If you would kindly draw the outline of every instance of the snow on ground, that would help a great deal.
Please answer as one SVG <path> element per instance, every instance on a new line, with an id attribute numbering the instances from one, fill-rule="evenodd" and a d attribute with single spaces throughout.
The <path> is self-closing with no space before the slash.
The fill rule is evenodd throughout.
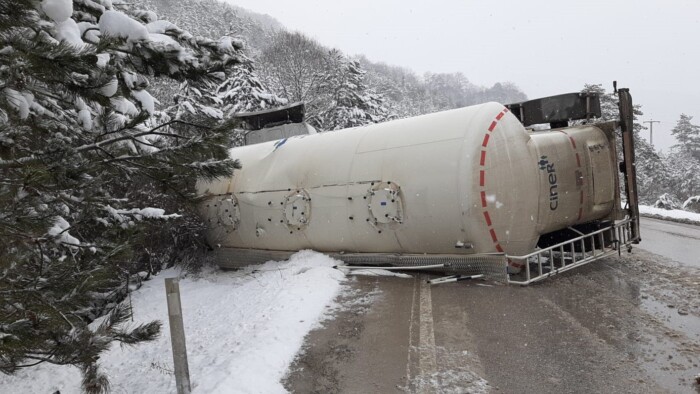
<path id="1" fill-rule="evenodd" d="M 270 262 L 233 272 L 210 270 L 196 276 L 185 276 L 180 282 L 190 373 L 194 393 L 278 393 L 286 391 L 280 382 L 303 343 L 304 336 L 323 319 L 340 290 L 345 277 L 343 273 L 331 267 L 340 263 L 325 255 L 310 251 L 302 251 L 292 256 L 288 262 Z M 178 271 L 168 270 L 144 284 L 142 288 L 132 294 L 135 324 L 157 319 L 163 322 L 163 333 L 157 340 L 130 348 L 122 348 L 116 344 L 100 358 L 101 365 L 110 377 L 113 393 L 171 393 L 176 391 L 173 369 L 164 283 L 164 278 L 178 276 Z M 79 393 L 81 375 L 76 368 L 42 364 L 36 368 L 23 370 L 12 376 L 0 375 L 0 392 L 11 393 Z"/>
<path id="2" fill-rule="evenodd" d="M 666 218 L 696 222 L 700 223 L 700 213 L 688 212 L 688 211 L 673 209 L 675 210 L 668 210 L 649 206 L 639 205 L 639 210 L 642 215 L 658 216 Z"/>

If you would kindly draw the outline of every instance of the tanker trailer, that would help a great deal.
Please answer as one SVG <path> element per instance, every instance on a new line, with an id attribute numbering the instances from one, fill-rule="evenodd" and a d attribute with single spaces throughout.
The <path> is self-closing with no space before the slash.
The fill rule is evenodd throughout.
<path id="1" fill-rule="evenodd" d="M 536 132 L 526 129 L 527 122 L 541 118 L 555 126 L 562 116 L 571 118 L 571 108 L 553 111 L 543 98 L 533 116 L 533 101 L 510 106 L 516 113 L 500 103 L 490 103 L 339 131 L 297 136 L 231 149 L 230 154 L 243 165 L 230 179 L 197 183 L 198 193 L 205 198 L 202 209 L 210 228 L 208 235 L 219 265 L 227 269 L 272 259 L 284 259 L 303 248 L 327 253 L 346 262 L 377 265 L 441 267 L 443 271 L 495 270 L 498 274 L 517 273 L 526 265 L 539 263 L 539 276 L 553 274 L 616 250 L 636 240 L 630 233 L 630 212 L 621 209 L 615 135 L 616 122 L 580 125 Z M 626 218 L 624 229 L 614 221 Z M 622 243 L 620 233 L 627 235 Z"/>

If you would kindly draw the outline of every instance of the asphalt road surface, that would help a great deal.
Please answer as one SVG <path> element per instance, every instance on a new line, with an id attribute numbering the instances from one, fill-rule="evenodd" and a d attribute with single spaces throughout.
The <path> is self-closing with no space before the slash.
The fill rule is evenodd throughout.
<path id="1" fill-rule="evenodd" d="M 461 282 L 430 286 L 426 283 L 427 273 L 408 278 L 359 276 L 349 280 L 335 313 L 322 327 L 311 332 L 285 383 L 286 388 L 296 393 L 390 393 L 394 392 L 461 393 L 700 393 L 694 377 L 700 374 L 700 269 L 692 260 L 676 262 L 677 257 L 663 257 L 637 248 L 630 254 L 607 258 L 528 287 L 521 287 L 485 281 Z M 642 230 L 645 243 L 655 237 L 653 231 L 664 233 L 663 252 L 676 250 L 668 240 L 698 231 L 692 227 L 683 231 L 644 219 Z"/>
<path id="2" fill-rule="evenodd" d="M 642 237 L 642 241 L 638 247 L 674 260 L 683 264 L 700 268 L 700 226 L 678 223 L 656 219 L 648 218 L 641 218 L 640 225 L 640 232 Z"/>

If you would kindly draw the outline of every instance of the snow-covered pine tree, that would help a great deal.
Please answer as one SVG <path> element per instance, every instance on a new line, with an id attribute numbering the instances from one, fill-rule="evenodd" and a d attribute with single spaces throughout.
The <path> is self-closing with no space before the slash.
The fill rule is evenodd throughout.
<path id="1" fill-rule="evenodd" d="M 263 86 L 255 72 L 252 61 L 236 65 L 229 72 L 229 77 L 217 87 L 218 98 L 222 101 L 224 114 L 229 117 L 237 113 L 261 110 L 275 107 L 283 105 L 287 103 L 287 99 L 282 99 L 271 93 Z"/>
<path id="2" fill-rule="evenodd" d="M 164 111 L 168 114 L 169 119 L 186 120 L 202 116 L 215 120 L 220 120 L 224 118 L 222 108 L 223 102 L 216 93 L 216 84 L 208 81 L 208 83 L 193 83 L 190 81 L 185 81 L 180 84 L 178 92 L 174 95 L 173 99 L 174 103 Z"/>
<path id="3" fill-rule="evenodd" d="M 635 134 L 634 138 L 635 142 L 636 173 L 637 177 L 639 201 L 643 204 L 651 205 L 657 200 L 660 195 L 666 192 L 671 192 L 673 189 L 669 187 L 669 170 L 664 159 L 664 155 L 658 152 L 643 138 L 639 136 L 639 131 L 642 126 L 635 123 Z"/>
<path id="4" fill-rule="evenodd" d="M 381 63 L 373 63 L 363 56 L 358 54 L 357 59 L 364 70 L 366 70 L 365 79 L 368 87 L 374 91 L 381 92 L 385 99 L 385 104 L 390 113 L 394 114 L 398 117 L 404 117 L 421 114 L 416 101 L 411 100 L 412 96 L 409 92 L 420 83 L 414 73 L 395 66 L 391 66 Z"/>
<path id="5" fill-rule="evenodd" d="M 693 117 L 683 114 L 681 114 L 677 123 L 671 131 L 672 134 L 679 143 L 677 146 L 680 150 L 687 152 L 697 160 L 700 160 L 700 126 L 692 123 Z"/>
<path id="6" fill-rule="evenodd" d="M 131 345 L 152 339 L 159 334 L 159 321 L 128 328 L 124 326 L 131 310 L 115 302 L 126 293 L 134 277 L 138 255 L 149 246 L 150 222 L 176 220 L 179 214 L 165 214 L 163 207 L 193 200 L 193 181 L 198 177 L 210 179 L 229 175 L 238 163 L 227 157 L 230 124 L 194 117 L 184 125 L 177 119 L 150 128 L 148 122 L 156 104 L 148 91 L 147 75 L 160 75 L 201 86 L 220 83 L 225 69 L 244 60 L 235 41 L 227 38 L 216 40 L 195 37 L 150 13 L 112 4 L 111 0 L 0 0 L 0 202 L 0 371 L 8 373 L 43 362 L 77 366 L 83 374 L 83 387 L 86 392 L 105 392 L 109 380 L 98 368 L 99 355 L 115 341 Z M 134 185 L 147 185 L 157 196 L 134 189 Z M 106 314 L 101 322 L 88 326 L 97 316 Z"/>
<path id="7" fill-rule="evenodd" d="M 227 34 L 242 38 L 249 45 L 246 49 L 248 55 L 257 55 L 257 51 L 265 47 L 272 39 L 276 31 L 283 29 L 282 25 L 269 15 L 257 14 L 236 6 L 229 2 L 223 2 L 219 0 L 140 0 L 143 8 L 156 12 L 161 18 L 175 23 L 180 27 L 196 35 L 211 38 L 217 38 Z"/>
<path id="8" fill-rule="evenodd" d="M 664 181 L 668 191 L 677 199 L 682 202 L 693 196 L 700 195 L 700 162 L 692 154 L 692 150 L 683 148 L 683 144 L 672 148 L 668 154 L 664 155 L 663 161 L 667 170 L 667 177 Z"/>
<path id="9" fill-rule="evenodd" d="M 676 138 L 679 143 L 673 147 L 663 160 L 669 170 L 669 176 L 667 181 L 669 188 L 679 200 L 689 202 L 688 204 L 683 204 L 684 209 L 693 209 L 697 210 L 697 202 L 693 203 L 693 197 L 697 200 L 697 196 L 700 195 L 700 126 L 693 124 L 691 116 L 681 114 L 676 126 L 672 130 L 672 135 Z"/>
<path id="10" fill-rule="evenodd" d="M 368 88 L 365 82 L 365 72 L 361 67 L 358 61 L 346 58 L 340 51 L 331 50 L 328 55 L 328 71 L 325 79 L 321 86 L 325 97 L 323 108 L 317 117 L 310 120 L 314 125 L 323 130 L 336 130 L 386 121 L 391 117 L 385 104 L 383 96 Z"/>

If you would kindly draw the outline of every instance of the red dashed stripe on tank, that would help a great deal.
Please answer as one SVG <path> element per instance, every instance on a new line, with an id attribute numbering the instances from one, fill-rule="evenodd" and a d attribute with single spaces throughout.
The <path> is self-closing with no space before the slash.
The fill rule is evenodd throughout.
<path id="1" fill-rule="evenodd" d="M 484 220 L 491 239 L 495 245 L 495 249 L 499 252 L 505 252 L 499 242 L 497 234 L 493 227 L 493 223 L 489 212 L 488 201 L 486 193 L 486 160 L 490 138 L 490 134 L 494 132 L 499 122 L 509 110 L 505 107 L 495 118 L 491 123 L 484 135 L 480 155 L 479 186 L 481 187 L 480 194 L 483 211 Z"/>

